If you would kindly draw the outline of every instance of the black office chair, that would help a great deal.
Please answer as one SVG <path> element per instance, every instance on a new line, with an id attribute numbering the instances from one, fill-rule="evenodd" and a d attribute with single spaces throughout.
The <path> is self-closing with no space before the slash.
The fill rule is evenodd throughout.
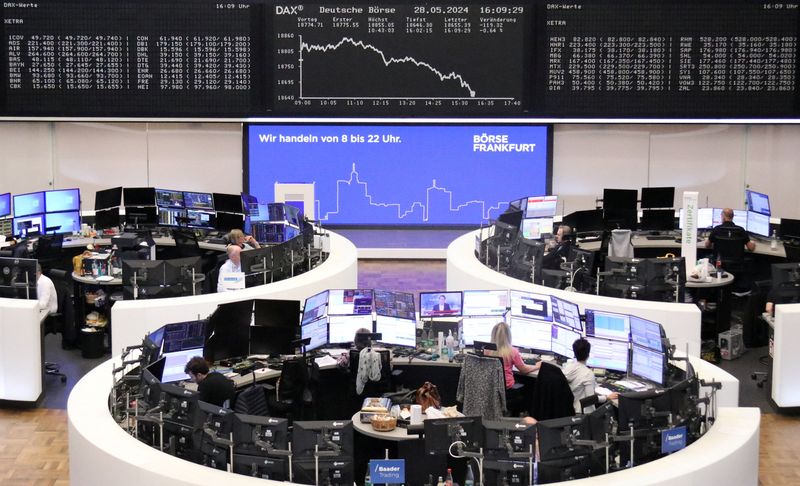
<path id="1" fill-rule="evenodd" d="M 54 269 L 49 272 L 56 290 L 58 305 L 58 312 L 47 316 L 44 322 L 43 336 L 48 334 L 61 332 L 62 336 L 65 329 L 70 323 L 74 323 L 74 307 L 72 299 L 71 287 L 67 281 L 67 272 L 63 270 Z M 67 379 L 66 375 L 60 371 L 60 364 L 52 362 L 44 362 L 45 374 L 59 376 L 62 383 L 66 383 Z"/>
<path id="2" fill-rule="evenodd" d="M 207 277 L 203 283 L 204 287 L 204 293 L 208 294 L 210 293 L 214 293 L 217 291 L 217 287 L 220 269 L 224 265 L 227 260 L 227 253 L 224 253 L 217 255 L 213 269 L 207 273 Z"/>
<path id="3" fill-rule="evenodd" d="M 63 240 L 64 234 L 55 234 L 53 235 L 43 235 L 38 238 L 35 253 L 35 258 L 37 259 L 44 269 L 47 269 L 60 260 L 62 252 Z"/>
<path id="4" fill-rule="evenodd" d="M 787 261 L 791 263 L 800 262 L 800 242 L 796 241 L 784 241 L 784 247 Z"/>
<path id="5" fill-rule="evenodd" d="M 256 385 L 248 388 L 241 391 L 236 395 L 233 406 L 233 410 L 237 413 L 250 415 L 269 416 L 269 409 L 267 397 L 268 390 L 263 385 Z"/>
<path id="6" fill-rule="evenodd" d="M 177 230 L 173 230 L 172 235 L 176 245 L 176 249 L 178 254 L 178 258 L 182 258 L 198 256 L 202 256 L 203 253 L 199 246 L 198 240 L 194 233 L 189 231 L 175 229 Z"/>
<path id="7" fill-rule="evenodd" d="M 574 403 L 574 397 L 567 380 L 559 366 L 543 361 L 537 377 L 532 403 L 531 416 L 540 421 L 550 419 L 571 416 L 575 414 Z"/>
<path id="8" fill-rule="evenodd" d="M 267 400 L 270 415 L 287 418 L 290 424 L 295 420 L 306 420 L 313 419 L 315 415 L 313 407 L 315 400 L 317 384 L 319 380 L 319 369 L 315 362 L 307 357 L 284 359 L 281 375 L 276 385 L 265 385 L 268 396 Z"/>
<path id="9" fill-rule="evenodd" d="M 349 362 L 350 388 L 353 412 L 359 410 L 363 402 L 363 398 L 370 397 L 379 397 L 386 393 L 394 391 L 391 366 L 391 358 L 389 350 L 376 350 L 375 352 L 379 353 L 381 364 L 381 375 L 379 380 L 375 381 L 367 381 L 361 394 L 356 393 L 356 385 L 360 354 L 360 350 L 351 349 L 349 352 Z"/>

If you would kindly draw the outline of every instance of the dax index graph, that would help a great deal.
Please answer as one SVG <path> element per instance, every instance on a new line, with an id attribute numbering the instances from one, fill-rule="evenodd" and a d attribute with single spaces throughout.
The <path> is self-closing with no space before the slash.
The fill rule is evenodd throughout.
<path id="1" fill-rule="evenodd" d="M 528 7 L 521 5 L 380 5 L 331 3 L 319 4 L 277 5 L 274 12 L 275 109 L 280 112 L 306 114 L 326 113 L 371 115 L 433 113 L 444 115 L 479 114 L 520 114 L 524 107 L 526 50 L 529 16 Z"/>

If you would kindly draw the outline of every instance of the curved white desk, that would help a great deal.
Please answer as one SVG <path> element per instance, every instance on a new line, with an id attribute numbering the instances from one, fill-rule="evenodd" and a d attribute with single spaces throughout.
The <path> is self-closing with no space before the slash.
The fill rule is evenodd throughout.
<path id="1" fill-rule="evenodd" d="M 302 300 L 321 291 L 332 288 L 357 288 L 357 249 L 350 241 L 339 235 L 330 232 L 330 254 L 324 262 L 312 270 L 297 276 L 272 283 L 231 292 L 207 294 L 196 296 L 146 300 L 128 300 L 116 302 L 112 310 L 113 331 L 112 336 L 112 356 L 118 356 L 124 347 L 140 344 L 145 334 L 168 323 L 188 321 L 207 317 L 216 309 L 217 305 L 229 302 L 251 299 L 285 299 Z"/>
<path id="2" fill-rule="evenodd" d="M 289 484 L 227 473 L 191 463 L 168 455 L 141 443 L 121 429 L 112 418 L 108 409 L 108 398 L 112 385 L 113 360 L 109 360 L 88 373 L 73 389 L 68 402 L 68 423 L 71 484 L 86 486 L 188 486 L 263 486 Z M 617 485 L 630 486 L 672 486 L 676 484 L 734 484 L 738 486 L 756 485 L 758 476 L 758 453 L 760 414 L 757 408 L 727 408 L 720 408 L 716 423 L 707 434 L 684 450 L 662 459 L 608 476 L 600 476 L 561 484 L 579 486 L 598 486 L 607 484 L 610 479 Z"/>
<path id="3" fill-rule="evenodd" d="M 660 323 L 663 327 L 672 344 L 682 351 L 687 349 L 690 355 L 699 357 L 701 346 L 701 312 L 695 305 L 625 299 L 570 292 L 534 284 L 504 275 L 487 267 L 474 256 L 475 240 L 480 231 L 474 231 L 458 238 L 451 243 L 447 250 L 447 289 L 455 291 L 475 289 L 512 289 L 556 296 L 579 305 L 582 311 L 593 309 L 634 315 Z"/>
<path id="4" fill-rule="evenodd" d="M 775 306 L 773 364 L 771 382 L 771 398 L 778 407 L 800 407 L 800 355 L 797 351 L 797 344 L 800 340 L 800 304 L 780 304 Z"/>
<path id="5" fill-rule="evenodd" d="M 0 298 L 0 406 L 5 402 L 10 404 L 34 406 L 43 394 L 42 336 L 41 321 L 46 315 L 38 310 L 38 301 L 6 298 Z"/>

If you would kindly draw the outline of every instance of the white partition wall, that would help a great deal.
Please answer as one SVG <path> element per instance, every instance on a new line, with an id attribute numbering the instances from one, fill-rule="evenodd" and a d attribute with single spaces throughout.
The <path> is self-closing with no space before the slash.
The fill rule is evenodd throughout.
<path id="1" fill-rule="evenodd" d="M 800 304 L 783 304 L 775 306 L 773 368 L 771 398 L 778 407 L 796 407 L 800 405 L 800 354 L 797 347 L 800 342 Z"/>
<path id="2" fill-rule="evenodd" d="M 38 301 L 4 298 L 0 298 L 0 401 L 17 402 L 21 404 L 35 404 L 42 394 L 43 382 L 41 324 L 41 315 L 38 308 Z"/>
<path id="3" fill-rule="evenodd" d="M 326 261 L 312 270 L 295 277 L 264 285 L 231 292 L 209 294 L 187 297 L 147 300 L 131 300 L 116 302 L 112 309 L 112 356 L 118 356 L 124 347 L 140 344 L 145 334 L 169 323 L 205 318 L 213 312 L 219 304 L 250 299 L 287 299 L 304 301 L 308 297 L 323 290 L 331 288 L 357 288 L 357 256 L 355 246 L 348 240 L 334 233 L 330 233 L 330 254 Z"/>
<path id="4" fill-rule="evenodd" d="M 586 308 L 634 315 L 662 324 L 670 341 L 680 350 L 687 350 L 691 356 L 699 356 L 701 345 L 701 313 L 696 305 L 623 299 L 564 291 L 530 283 L 504 275 L 485 266 L 474 255 L 476 236 L 479 232 L 475 231 L 458 238 L 451 243 L 447 250 L 447 289 L 452 291 L 475 289 L 513 289 L 553 295 L 578 304 L 583 312 Z"/>

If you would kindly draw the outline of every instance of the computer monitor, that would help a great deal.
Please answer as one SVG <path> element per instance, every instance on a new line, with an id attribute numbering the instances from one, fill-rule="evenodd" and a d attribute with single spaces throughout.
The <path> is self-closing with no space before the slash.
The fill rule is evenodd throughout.
<path id="1" fill-rule="evenodd" d="M 576 234 L 593 233 L 603 231 L 605 227 L 604 222 L 602 209 L 597 209 L 593 210 L 584 210 L 571 213 L 563 218 L 562 223 L 570 226 Z"/>
<path id="2" fill-rule="evenodd" d="M 374 292 L 376 314 L 380 316 L 397 317 L 412 320 L 416 320 L 414 293 L 383 290 L 376 289 Z"/>
<path id="3" fill-rule="evenodd" d="M 548 461 L 566 458 L 577 455 L 587 454 L 591 450 L 591 446 L 582 446 L 574 443 L 573 440 L 586 440 L 590 435 L 588 423 L 583 415 L 537 421 L 537 433 L 539 445 L 540 461 Z"/>
<path id="4" fill-rule="evenodd" d="M 327 313 L 330 315 L 371 315 L 373 307 L 373 301 L 374 295 L 372 289 L 334 289 L 329 291 L 328 296 L 328 306 Z"/>
<path id="5" fill-rule="evenodd" d="M 183 191 L 183 203 L 186 208 L 201 209 L 212 211 L 215 209 L 213 197 L 211 193 L 189 192 Z"/>
<path id="6" fill-rule="evenodd" d="M 520 238 L 516 240 L 511 259 L 511 264 L 508 271 L 508 275 L 515 278 L 529 282 L 541 282 L 542 259 L 544 252 L 544 244 L 538 240 L 532 240 Z"/>
<path id="7" fill-rule="evenodd" d="M 551 302 L 551 306 L 553 317 L 553 321 L 557 323 L 571 328 L 579 332 L 583 331 L 578 305 L 560 298 L 554 296 L 550 296 Z"/>
<path id="8" fill-rule="evenodd" d="M 626 342 L 630 342 L 630 321 L 628 315 L 620 314 L 596 310 L 586 309 L 586 335 L 595 337 L 613 339 Z"/>
<path id="9" fill-rule="evenodd" d="M 0 257 L 0 296 L 12 298 L 24 298 L 36 299 L 36 268 L 37 260 L 11 257 Z"/>
<path id="10" fill-rule="evenodd" d="M 216 215 L 214 224 L 215 228 L 221 231 L 230 231 L 234 229 L 244 230 L 244 217 L 242 214 L 238 214 L 221 212 L 217 212 Z"/>
<path id="11" fill-rule="evenodd" d="M 272 450 L 284 451 L 288 450 L 289 437 L 288 422 L 287 418 L 270 417 L 235 413 L 232 423 L 234 450 L 246 454 L 264 457 L 269 456 Z"/>
<path id="12" fill-rule="evenodd" d="M 738 226 L 747 229 L 747 210 L 742 210 L 734 209 L 733 223 Z M 718 225 L 722 223 L 722 214 L 723 208 L 712 208 L 712 227 Z"/>
<path id="13" fill-rule="evenodd" d="M 483 342 L 491 342 L 492 328 L 504 319 L 502 316 L 476 316 L 474 317 L 464 317 L 460 323 L 460 331 L 459 335 L 465 345 L 470 346 L 476 341 Z"/>
<path id="14" fill-rule="evenodd" d="M 451 446 L 459 441 L 465 451 L 478 452 L 483 445 L 483 429 L 481 417 L 463 417 L 436 419 L 428 419 L 424 421 L 425 455 L 447 455 L 453 450 Z"/>
<path id="15" fill-rule="evenodd" d="M 523 455 L 526 453 L 535 452 L 536 444 L 536 426 L 532 424 L 521 423 L 520 421 L 504 420 L 483 420 L 484 434 L 484 452 L 487 458 L 496 459 L 507 459 L 511 458 L 510 454 L 519 454 Z"/>
<path id="16" fill-rule="evenodd" d="M 168 352 L 164 352 L 161 356 L 165 359 L 165 363 L 161 383 L 169 383 L 178 382 L 189 378 L 185 372 L 185 366 L 190 359 L 196 356 L 204 356 L 204 351 L 203 347 L 191 348 L 178 351 Z"/>
<path id="17" fill-rule="evenodd" d="M 300 301 L 296 300 L 268 299 L 256 299 L 254 302 L 254 325 L 259 326 L 277 328 L 284 328 L 297 329 L 300 323 Z"/>
<path id="18" fill-rule="evenodd" d="M 327 314 L 328 294 L 328 289 L 319 293 L 307 298 L 304 305 L 301 324 L 305 324 L 314 320 Z"/>
<path id="19" fill-rule="evenodd" d="M 129 225 L 137 225 L 156 226 L 158 223 L 158 212 L 156 206 L 125 206 L 125 222 Z"/>
<path id="20" fill-rule="evenodd" d="M 666 358 L 664 353 L 654 351 L 650 349 L 636 345 L 634 344 L 631 355 L 631 375 L 641 379 L 645 379 L 658 385 L 664 386 L 665 381 Z"/>
<path id="21" fill-rule="evenodd" d="M 372 332 L 373 328 L 373 322 L 371 313 L 364 315 L 328 315 L 328 343 L 352 343 L 355 335 L 358 330 L 363 328 Z"/>
<path id="22" fill-rule="evenodd" d="M 240 194 L 213 193 L 213 199 L 214 209 L 219 212 L 235 213 L 240 214 L 244 214 L 244 210 L 242 198 Z"/>
<path id="23" fill-rule="evenodd" d="M 603 192 L 603 210 L 636 210 L 637 207 L 638 191 L 634 189 L 633 190 L 625 189 L 610 189 L 606 188 Z"/>
<path id="24" fill-rule="evenodd" d="M 672 406 L 671 399 L 667 390 L 657 388 L 645 391 L 620 393 L 618 401 L 618 419 L 619 427 L 624 430 L 630 430 L 630 426 L 643 429 L 652 427 L 665 426 L 669 423 L 667 413 L 671 413 Z M 627 447 L 622 447 L 620 451 L 626 451 Z"/>
<path id="25" fill-rule="evenodd" d="M 176 227 L 181 224 L 179 218 L 186 218 L 186 210 L 178 208 L 171 208 L 159 206 L 158 209 L 158 224 L 162 226 L 169 226 Z"/>
<path id="26" fill-rule="evenodd" d="M 647 209 L 642 211 L 642 215 L 639 225 L 639 230 L 654 231 L 671 231 L 675 229 L 675 217 L 674 210 L 670 209 Z"/>
<path id="27" fill-rule="evenodd" d="M 420 292 L 420 318 L 433 317 L 458 317 L 462 315 L 462 299 L 463 297 L 461 292 Z"/>
<path id="28" fill-rule="evenodd" d="M 292 445 L 295 458 L 313 458 L 315 453 L 315 445 L 321 451 L 335 454 L 342 457 L 353 457 L 353 426 L 350 420 L 335 420 L 333 421 L 297 421 L 293 423 Z"/>
<path id="29" fill-rule="evenodd" d="M 94 207 L 95 211 L 122 206 L 122 195 L 123 187 L 116 187 L 108 189 L 97 191 L 95 197 L 95 203 Z"/>
<path id="30" fill-rule="evenodd" d="M 551 340 L 552 352 L 566 359 L 574 359 L 574 354 L 572 346 L 575 341 L 581 338 L 581 334 L 573 329 L 566 328 L 559 325 L 551 325 Z"/>
<path id="31" fill-rule="evenodd" d="M 591 346 L 590 354 L 586 365 L 593 368 L 600 368 L 627 374 L 628 369 L 629 355 L 629 344 L 626 342 L 587 336 L 586 338 L 589 342 Z"/>
<path id="32" fill-rule="evenodd" d="M 127 187 L 123 188 L 124 206 L 154 206 L 156 199 L 156 193 L 155 189 L 151 187 L 143 188 L 130 188 Z"/>
<path id="33" fill-rule="evenodd" d="M 107 229 L 117 227 L 120 225 L 120 211 L 118 206 L 110 209 L 100 210 L 95 211 L 95 223 L 94 225 L 96 229 Z"/>
<path id="34" fill-rule="evenodd" d="M 389 316 L 377 315 L 375 323 L 375 333 L 379 333 L 382 337 L 378 341 L 385 344 L 412 348 L 416 348 L 416 323 L 414 320 Z"/>
<path id="35" fill-rule="evenodd" d="M 516 317 L 512 316 L 509 320 L 509 324 L 512 338 L 512 344 L 516 347 L 522 347 L 531 349 L 535 351 L 552 352 L 552 323 L 539 320 Z"/>
<path id="36" fill-rule="evenodd" d="M 237 302 L 231 302 L 218 305 L 215 311 L 209 316 L 206 337 L 206 352 L 205 357 L 213 363 L 223 359 L 246 357 L 250 352 L 249 344 L 251 321 L 252 323 L 253 300 L 244 300 Z"/>
<path id="37" fill-rule="evenodd" d="M 497 219 L 494 223 L 494 236 L 498 237 L 502 237 L 510 239 L 515 238 L 519 230 L 524 213 L 522 210 L 516 210 L 510 207 L 497 217 Z"/>
<path id="38" fill-rule="evenodd" d="M 275 251 L 273 246 L 261 246 L 261 248 L 244 250 L 240 253 L 241 271 L 248 275 L 271 271 L 275 267 L 273 260 Z M 258 281 L 263 283 L 263 280 L 259 278 Z"/>
<path id="39" fill-rule="evenodd" d="M 153 408 L 158 405 L 161 399 L 160 383 L 162 378 L 166 359 L 163 356 L 145 367 L 142 371 L 139 387 L 139 393 L 145 405 L 149 408 Z"/>
<path id="40" fill-rule="evenodd" d="M 764 237 L 770 237 L 770 217 L 767 215 L 753 211 L 747 211 L 747 219 L 746 228 L 748 232 Z"/>
<path id="41" fill-rule="evenodd" d="M 747 189 L 746 191 L 746 204 L 748 210 L 767 216 L 771 215 L 769 199 L 768 195 Z"/>
<path id="42" fill-rule="evenodd" d="M 167 423 L 186 425 L 191 427 L 200 426 L 203 422 L 205 414 L 199 410 L 199 393 L 163 380 L 160 387 L 164 401 L 162 407 L 164 413 L 165 431 L 165 442 L 167 442 L 166 437 L 167 431 L 172 432 L 166 427 Z M 177 432 L 181 435 L 183 435 L 190 431 L 184 429 Z M 187 447 L 186 442 L 175 446 L 182 447 Z M 182 377 L 187 378 L 186 373 Z M 190 447 L 195 448 L 194 444 Z"/>
<path id="43" fill-rule="evenodd" d="M 67 234 L 80 232 L 81 226 L 81 219 L 79 211 L 66 211 L 68 212 L 46 213 L 45 216 L 45 229 L 59 227 L 51 231 L 47 231 L 48 234 Z"/>
<path id="44" fill-rule="evenodd" d="M 263 479 L 267 479 L 277 481 L 288 481 L 289 477 L 289 457 L 267 457 L 233 453 L 232 467 L 233 473 Z"/>
<path id="45" fill-rule="evenodd" d="M 45 199 L 44 192 L 35 192 L 26 194 L 18 195 L 13 195 L 13 211 L 14 217 L 22 217 L 45 212 Z"/>
<path id="46" fill-rule="evenodd" d="M 301 325 L 301 339 L 311 339 L 310 343 L 306 346 L 306 350 L 310 351 L 327 345 L 329 341 L 328 334 L 328 321 L 327 316 Z"/>
<path id="47" fill-rule="evenodd" d="M 463 292 L 463 303 L 462 312 L 464 316 L 503 316 L 507 312 L 509 305 L 509 298 L 507 290 L 467 290 Z"/>
<path id="48" fill-rule="evenodd" d="M 185 208 L 184 193 L 180 191 L 165 189 L 161 189 L 155 188 L 156 201 L 156 205 L 165 208 Z"/>
<path id="49" fill-rule="evenodd" d="M 637 316 L 629 315 L 631 334 L 631 340 L 632 344 L 645 347 L 658 352 L 664 352 L 664 347 L 662 339 L 664 334 L 662 326 L 659 323 L 644 319 Z"/>
<path id="50" fill-rule="evenodd" d="M 163 342 L 166 326 L 163 326 L 147 334 L 143 340 L 142 361 L 146 366 L 154 362 L 159 359 Z"/>
<path id="51" fill-rule="evenodd" d="M 510 314 L 514 317 L 521 317 L 543 321 L 551 322 L 553 318 L 552 309 L 552 302 L 549 295 L 535 293 L 516 290 L 510 290 L 509 295 Z"/>
<path id="52" fill-rule="evenodd" d="M 122 263 L 123 273 L 123 285 L 130 286 L 138 285 L 139 287 L 148 286 L 163 286 L 165 267 L 164 261 L 160 260 L 137 260 L 123 259 Z"/>
<path id="53" fill-rule="evenodd" d="M 216 227 L 215 218 L 215 214 L 213 211 L 196 209 L 186 209 L 186 217 L 189 220 L 187 226 L 191 228 L 207 229 L 209 230 Z"/>
<path id="54" fill-rule="evenodd" d="M 45 204 L 46 212 L 80 211 L 80 191 L 77 187 L 72 189 L 51 190 L 45 192 Z"/>
<path id="55" fill-rule="evenodd" d="M 714 217 L 714 212 L 716 208 L 699 208 L 697 212 L 697 226 L 698 230 L 707 230 L 719 224 L 719 222 L 715 223 L 713 219 Z M 679 212 L 679 229 L 683 229 L 685 216 L 683 209 L 682 207 Z"/>
<path id="56" fill-rule="evenodd" d="M 200 320 L 188 321 L 176 323 L 170 323 L 164 326 L 163 337 L 163 352 L 168 353 L 191 349 L 203 348 L 206 336 L 206 328 L 208 321 L 204 319 Z"/>
<path id="57" fill-rule="evenodd" d="M 6 193 L 4 194 L 0 194 L 0 218 L 6 217 L 11 214 L 11 193 Z"/>
<path id="58" fill-rule="evenodd" d="M 558 197 L 554 195 L 548 196 L 534 196 L 528 197 L 525 210 L 525 218 L 552 218 L 556 213 L 557 203 Z"/>
<path id="59" fill-rule="evenodd" d="M 673 208 L 674 204 L 675 187 L 645 187 L 641 189 L 641 208 Z"/>
<path id="60" fill-rule="evenodd" d="M 197 276 L 202 275 L 202 263 L 200 255 L 193 257 L 189 257 L 164 260 L 164 286 L 169 287 L 170 292 L 175 296 L 191 295 L 195 293 L 193 289 Z"/>
<path id="61" fill-rule="evenodd" d="M 541 217 L 539 218 L 527 218 L 522 220 L 521 229 L 522 237 L 526 239 L 539 239 L 547 237 L 553 234 L 554 222 L 553 217 Z"/>
<path id="62" fill-rule="evenodd" d="M 780 234 L 782 239 L 800 239 L 800 220 L 796 219 L 781 218 L 780 223 Z"/>
<path id="63" fill-rule="evenodd" d="M 12 230 L 14 235 L 24 237 L 31 233 L 43 233 L 45 228 L 44 223 L 44 214 L 36 214 L 22 217 L 14 217 L 12 220 Z"/>

